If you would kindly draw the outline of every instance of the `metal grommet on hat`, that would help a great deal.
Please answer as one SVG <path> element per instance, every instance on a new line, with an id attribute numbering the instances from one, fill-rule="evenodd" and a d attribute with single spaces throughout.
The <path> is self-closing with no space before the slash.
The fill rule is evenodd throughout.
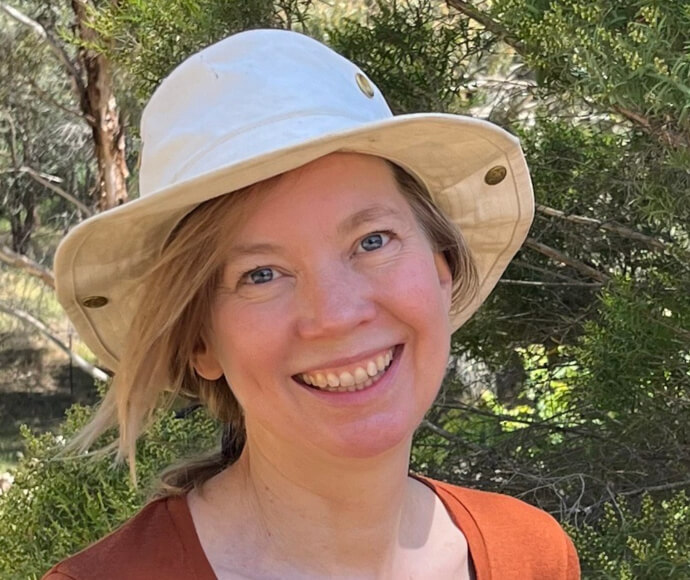
<path id="1" fill-rule="evenodd" d="M 369 98 L 374 98 L 374 91 L 372 86 L 368 79 L 361 73 L 358 71 L 355 75 L 356 82 L 361 91 Z"/>
<path id="2" fill-rule="evenodd" d="M 91 297 L 84 298 L 81 302 L 84 307 L 93 309 L 100 308 L 108 304 L 108 299 L 103 296 L 89 296 Z"/>
<path id="3" fill-rule="evenodd" d="M 505 166 L 495 166 L 488 170 L 484 178 L 485 182 L 489 185 L 496 185 L 503 181 L 507 174 L 507 170 Z"/>

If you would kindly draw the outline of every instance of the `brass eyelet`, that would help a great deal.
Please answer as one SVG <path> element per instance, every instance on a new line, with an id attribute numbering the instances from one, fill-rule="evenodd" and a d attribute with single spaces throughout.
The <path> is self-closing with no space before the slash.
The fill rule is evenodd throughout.
<path id="1" fill-rule="evenodd" d="M 484 181 L 489 185 L 496 185 L 502 182 L 505 178 L 507 174 L 507 170 L 505 166 L 498 165 L 500 166 L 495 166 L 488 170 L 485 176 Z"/>
<path id="2" fill-rule="evenodd" d="M 357 72 L 355 75 L 355 79 L 358 86 L 361 91 L 369 98 L 374 98 L 374 90 L 369 80 L 361 73 Z"/>
<path id="3" fill-rule="evenodd" d="M 103 296 L 92 296 L 85 298 L 81 301 L 83 306 L 87 308 L 94 309 L 101 308 L 108 304 L 109 300 Z"/>

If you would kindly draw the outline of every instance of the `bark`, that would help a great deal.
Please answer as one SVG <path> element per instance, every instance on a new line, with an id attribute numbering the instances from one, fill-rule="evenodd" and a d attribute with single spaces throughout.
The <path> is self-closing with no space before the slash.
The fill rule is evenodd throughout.
<path id="1" fill-rule="evenodd" d="M 97 44 L 99 40 L 97 33 L 88 25 L 88 5 L 86 0 L 72 0 L 72 6 L 76 19 L 75 25 L 77 34 L 83 43 L 79 51 L 79 58 L 86 78 L 85 89 L 81 96 L 81 108 L 92 127 L 94 145 L 99 173 L 100 196 L 98 202 L 99 209 L 104 210 L 123 204 L 128 200 L 126 181 L 129 174 L 126 163 L 124 131 L 113 89 L 113 79 L 111 65 L 105 56 L 87 47 Z"/>
<path id="2" fill-rule="evenodd" d="M 99 193 L 98 208 L 103 210 L 123 204 L 128 200 L 126 182 L 129 172 L 126 164 L 124 131 L 113 89 L 112 69 L 106 57 L 87 47 L 97 45 L 99 40 L 97 33 L 88 24 L 88 10 L 91 5 L 89 0 L 72 0 L 71 4 L 75 17 L 75 31 L 77 36 L 83 43 L 79 50 L 76 62 L 72 60 L 66 50 L 57 37 L 39 23 L 20 11 L 0 1 L 0 10 L 24 26 L 32 30 L 40 39 L 44 41 L 56 57 L 69 77 L 80 108 L 82 118 L 92 127 L 95 157 L 97 162 L 99 178 Z"/>

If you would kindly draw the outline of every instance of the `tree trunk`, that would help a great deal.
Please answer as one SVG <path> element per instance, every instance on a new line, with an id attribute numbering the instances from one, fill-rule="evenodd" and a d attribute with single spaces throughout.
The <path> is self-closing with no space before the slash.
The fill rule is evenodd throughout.
<path id="1" fill-rule="evenodd" d="M 79 60 L 84 71 L 86 80 L 85 89 L 81 96 L 81 108 L 92 128 L 95 152 L 98 166 L 100 196 L 98 202 L 99 210 L 105 210 L 123 204 L 128 200 L 126 180 L 129 174 L 126 163 L 125 150 L 124 128 L 121 123 L 120 114 L 113 91 L 112 69 L 106 57 L 86 47 L 94 44 L 99 40 L 96 33 L 88 24 L 88 0 L 72 0 L 72 6 L 76 19 L 75 26 L 77 35 L 85 43 L 79 50 Z"/>
<path id="2" fill-rule="evenodd" d="M 31 238 L 37 223 L 37 210 L 35 206 L 35 198 L 32 192 L 29 191 L 24 195 L 20 206 L 12 209 L 9 216 L 12 238 L 12 251 L 22 254 L 29 254 L 29 249 Z"/>

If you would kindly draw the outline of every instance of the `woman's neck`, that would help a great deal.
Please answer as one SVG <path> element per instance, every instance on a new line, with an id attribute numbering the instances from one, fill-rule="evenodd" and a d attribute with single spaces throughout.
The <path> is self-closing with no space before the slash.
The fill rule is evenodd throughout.
<path id="1" fill-rule="evenodd" d="M 208 517 L 213 518 L 212 549 L 214 554 L 223 549 L 219 538 L 227 538 L 225 556 L 239 572 L 244 566 L 237 561 L 242 560 L 256 572 L 257 558 L 275 575 L 275 565 L 288 566 L 278 576 L 315 577 L 333 576 L 386 577 L 392 574 L 405 550 L 423 542 L 424 533 L 407 524 L 413 521 L 419 522 L 419 506 L 407 475 L 410 440 L 378 457 L 361 459 L 327 457 L 317 449 L 292 448 L 284 442 L 250 439 L 240 459 L 232 466 L 208 482 L 197 499 L 206 505 Z"/>

